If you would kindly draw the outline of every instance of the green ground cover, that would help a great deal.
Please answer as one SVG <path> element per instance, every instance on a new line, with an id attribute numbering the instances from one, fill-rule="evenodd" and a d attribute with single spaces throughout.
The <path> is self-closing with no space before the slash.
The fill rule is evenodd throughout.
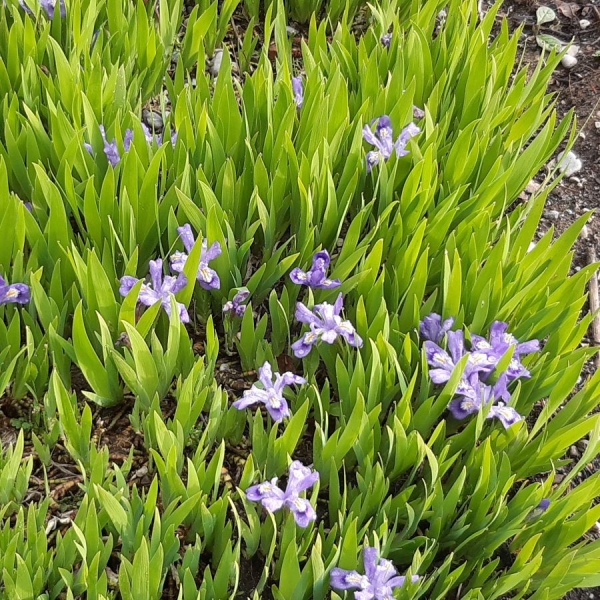
<path id="1" fill-rule="evenodd" d="M 561 56 L 548 55 L 533 69 L 518 67 L 517 38 L 491 9 L 480 21 L 476 2 L 383 0 L 372 5 L 201 2 L 190 11 L 181 1 L 72 0 L 65 7 L 9 0 L 0 9 L 0 377 L 2 420 L 0 464 L 0 594 L 8 599 L 67 598 L 363 598 L 559 599 L 573 587 L 600 585 L 600 545 L 582 537 L 600 517 L 597 474 L 576 486 L 573 479 L 600 451 L 600 374 L 579 382 L 583 366 L 595 351 L 580 344 L 592 318 L 582 313 L 593 265 L 571 274 L 571 249 L 589 214 L 556 239 L 551 231 L 531 246 L 553 177 L 526 203 L 517 196 L 570 137 L 572 120 L 558 121 L 546 85 Z M 251 24 L 223 54 L 220 69 L 203 67 L 227 38 L 233 11 L 246 11 Z M 553 478 L 570 445 L 589 435 L 587 449 L 560 483 Z M 289 16 L 309 22 L 300 48 L 288 33 Z M 154 132 L 139 120 L 149 101 L 162 116 Z M 356 13 L 369 24 L 359 36 L 351 26 Z"/>

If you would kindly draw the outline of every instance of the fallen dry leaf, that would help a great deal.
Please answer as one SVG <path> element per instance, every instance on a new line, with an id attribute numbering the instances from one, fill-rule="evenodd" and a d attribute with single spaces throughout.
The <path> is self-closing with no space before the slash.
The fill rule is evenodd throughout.
<path id="1" fill-rule="evenodd" d="M 570 18 L 574 18 L 581 8 L 581 6 L 576 3 L 572 2 L 562 2 L 559 0 L 557 2 L 557 7 L 558 11 L 562 13 L 565 17 Z"/>

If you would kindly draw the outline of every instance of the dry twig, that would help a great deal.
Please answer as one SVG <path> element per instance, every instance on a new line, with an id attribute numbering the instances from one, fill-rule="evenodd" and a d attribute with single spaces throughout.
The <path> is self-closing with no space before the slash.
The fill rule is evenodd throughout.
<path id="1" fill-rule="evenodd" d="M 594 317 L 591 324 L 591 337 L 595 346 L 600 346 L 600 303 L 597 271 L 594 272 L 590 280 L 590 291 L 589 298 L 590 310 Z M 588 263 L 592 264 L 596 263 L 597 259 L 594 245 L 590 244 L 588 251 Z M 587 239 L 589 235 L 588 229 L 584 226 L 582 233 L 582 238 Z M 596 368 L 600 368 L 600 352 L 595 356 Z"/>

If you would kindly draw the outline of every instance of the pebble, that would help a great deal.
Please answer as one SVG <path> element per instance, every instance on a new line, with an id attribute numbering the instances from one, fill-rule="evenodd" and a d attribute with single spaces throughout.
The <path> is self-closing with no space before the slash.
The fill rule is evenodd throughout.
<path id="1" fill-rule="evenodd" d="M 577 63 L 577 58 L 571 55 L 567 54 L 561 58 L 561 65 L 567 69 L 570 69 L 574 67 Z"/>
<path id="2" fill-rule="evenodd" d="M 156 133 L 161 133 L 164 127 L 164 123 L 161 115 L 157 112 L 146 109 L 142 110 L 142 118 L 143 122 L 147 125 L 150 130 Z"/>
<path id="3" fill-rule="evenodd" d="M 576 445 L 579 451 L 581 452 L 585 452 L 589 443 L 590 442 L 586 439 L 581 439 L 583 440 L 579 440 Z"/>
<path id="4" fill-rule="evenodd" d="M 560 216 L 560 215 L 559 211 L 555 210 L 550 210 L 552 211 L 548 211 L 546 215 L 549 219 L 553 220 L 557 220 Z"/>
<path id="5" fill-rule="evenodd" d="M 579 452 L 576 446 L 574 445 L 573 444 L 570 448 L 569 453 L 572 458 L 578 458 L 579 456 Z"/>
<path id="6" fill-rule="evenodd" d="M 298 34 L 299 33 L 298 30 L 293 27 L 289 25 L 286 26 L 286 31 L 288 35 L 289 36 L 293 36 Z"/>
<path id="7" fill-rule="evenodd" d="M 573 44 L 568 49 L 566 53 L 567 56 L 571 56 L 574 57 L 578 54 L 580 50 L 580 46 Z"/>
<path id="8" fill-rule="evenodd" d="M 581 29 L 587 29 L 589 26 L 590 28 L 591 23 L 589 20 L 585 19 L 581 19 L 579 22 L 579 25 Z"/>
<path id="9" fill-rule="evenodd" d="M 596 121 L 595 120 L 594 125 L 596 129 L 600 129 L 600 121 Z"/>
<path id="10" fill-rule="evenodd" d="M 539 190 L 541 186 L 541 184 L 532 179 L 527 185 L 525 191 L 530 194 L 533 194 Z"/>
<path id="11" fill-rule="evenodd" d="M 536 247 L 536 243 L 535 242 L 531 242 L 528 247 L 527 253 L 531 252 Z"/>
<path id="12" fill-rule="evenodd" d="M 222 64 L 223 56 L 223 49 L 216 49 L 210 67 L 210 71 L 214 76 L 218 75 Z"/>
<path id="13" fill-rule="evenodd" d="M 558 169 L 567 177 L 569 177 L 580 171 L 582 167 L 582 163 L 580 159 L 570 150 L 566 155 L 562 152 L 557 156 L 558 164 Z"/>

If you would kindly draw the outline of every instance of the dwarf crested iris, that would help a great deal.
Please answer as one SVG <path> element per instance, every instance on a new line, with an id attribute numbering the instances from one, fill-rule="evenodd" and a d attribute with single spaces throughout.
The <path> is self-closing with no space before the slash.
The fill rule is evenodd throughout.
<path id="1" fill-rule="evenodd" d="M 404 128 L 394 143 L 393 138 L 393 131 L 391 121 L 388 115 L 384 115 L 373 121 L 378 121 L 374 133 L 370 125 L 365 125 L 363 129 L 363 137 L 369 144 L 373 145 L 377 149 L 367 153 L 367 172 L 370 172 L 374 166 L 378 164 L 382 160 L 388 160 L 392 155 L 395 150 L 397 157 L 405 156 L 409 152 L 405 149 L 409 140 L 421 131 L 413 122 Z"/>
<path id="2" fill-rule="evenodd" d="M 424 344 L 428 364 L 433 367 L 430 371 L 430 377 L 435 384 L 442 384 L 449 380 L 458 361 L 466 354 L 468 356 L 463 375 L 455 391 L 456 396 L 449 404 L 448 409 L 455 418 L 462 419 L 478 412 L 489 405 L 486 419 L 498 419 L 506 429 L 522 420 L 522 416 L 510 404 L 511 394 L 507 387 L 510 382 L 523 377 L 530 377 L 530 372 L 521 364 L 520 357 L 540 349 L 539 340 L 532 340 L 521 343 L 511 334 L 507 332 L 508 324 L 496 320 L 491 326 L 489 339 L 471 333 L 471 352 L 465 351 L 463 331 L 448 331 L 452 324 L 450 319 L 442 323 L 440 316 L 434 313 L 424 319 L 420 324 L 420 333 L 426 340 Z M 497 365 L 507 351 L 512 349 L 513 353 L 509 364 L 504 371 L 498 372 Z M 445 335 L 447 339 L 448 352 L 438 345 Z M 494 383 L 487 381 L 493 374 L 495 378 Z M 437 339 L 438 343 L 431 340 Z"/>
<path id="3" fill-rule="evenodd" d="M 115 137 L 110 143 L 106 136 L 105 126 L 101 124 L 99 127 L 100 132 L 103 139 L 104 147 L 104 153 L 108 161 L 114 169 L 121 160 L 121 158 Z M 126 129 L 123 140 L 123 147 L 125 152 L 129 152 L 133 139 L 133 131 L 130 129 Z M 89 153 L 94 156 L 93 146 L 90 143 L 84 142 L 84 146 Z"/>
<path id="4" fill-rule="evenodd" d="M 386 48 L 389 49 L 391 45 L 392 33 L 385 33 L 380 39 L 381 44 Z"/>
<path id="5" fill-rule="evenodd" d="M 298 268 L 293 269 L 290 274 L 290 278 L 293 283 L 300 285 L 306 285 L 312 288 L 325 289 L 333 289 L 339 287 L 342 282 L 338 279 L 328 279 L 326 275 L 328 267 L 330 263 L 330 258 L 327 251 L 323 250 L 315 254 L 313 258 L 311 269 L 306 272 Z"/>
<path id="6" fill-rule="evenodd" d="M 540 350 L 540 341 L 535 339 L 521 343 L 511 334 L 507 332 L 508 324 L 500 321 L 495 321 L 490 328 L 490 332 L 489 341 L 482 336 L 472 335 L 472 347 L 478 351 L 495 356 L 499 359 L 512 347 L 514 349 L 512 357 L 506 372 L 509 382 L 520 378 L 527 378 L 531 377 L 530 372 L 522 364 L 520 359 L 522 355 L 529 354 Z"/>
<path id="7" fill-rule="evenodd" d="M 547 510 L 551 504 L 551 500 L 547 498 L 543 498 L 537 506 L 532 510 L 530 512 L 527 516 L 527 520 L 534 520 L 542 516 Z"/>
<path id="8" fill-rule="evenodd" d="M 150 130 L 146 124 L 142 122 L 141 125 L 147 143 L 151 145 L 154 141 L 159 146 L 161 146 L 163 142 L 163 138 L 162 134 L 158 133 L 154 133 Z M 173 132 L 171 136 L 171 143 L 174 148 L 177 140 L 178 134 L 177 132 Z"/>
<path id="9" fill-rule="evenodd" d="M 332 569 L 330 576 L 331 587 L 337 590 L 355 590 L 354 597 L 358 600 L 394 600 L 394 589 L 401 588 L 406 582 L 406 576 L 397 576 L 397 572 L 391 561 L 379 557 L 379 551 L 373 547 L 366 547 L 363 552 L 363 558 L 365 574 L 362 575 L 356 571 L 352 571 L 339 568 Z M 415 575 L 410 578 L 414 584 L 419 580 L 419 576 Z"/>
<path id="10" fill-rule="evenodd" d="M 287 486 L 285 492 L 277 486 L 277 478 L 273 478 L 270 482 L 266 482 L 250 487 L 246 490 L 246 495 L 249 500 L 261 503 L 271 514 L 286 506 L 292 513 L 297 525 L 304 528 L 316 519 L 316 513 L 309 500 L 299 497 L 300 493 L 312 487 L 319 479 L 319 473 L 305 466 L 299 461 L 293 461 L 290 466 Z"/>
<path id="11" fill-rule="evenodd" d="M 273 374 L 271 365 L 266 361 L 263 366 L 259 370 L 259 381 L 262 385 L 262 389 L 253 384 L 250 390 L 245 391 L 242 398 L 233 403 L 234 407 L 241 410 L 255 404 L 264 404 L 267 410 L 275 422 L 280 422 L 285 418 L 291 416 L 287 402 L 283 396 L 283 389 L 287 386 L 306 383 L 305 379 L 290 372 L 287 372 L 283 374 L 275 373 L 275 382 L 273 382 Z"/>
<path id="12" fill-rule="evenodd" d="M 303 84 L 302 77 L 298 76 L 299 77 L 292 77 L 292 88 L 294 96 L 294 101 L 298 109 L 302 108 L 303 104 L 304 97 Z"/>
<path id="13" fill-rule="evenodd" d="M 54 17 L 56 5 L 56 0 L 40 0 L 40 6 L 45 12 L 49 19 L 53 19 Z M 64 0 L 59 0 L 59 12 L 62 19 L 66 16 L 66 6 Z M 33 11 L 29 7 L 24 0 L 19 0 L 19 5 L 25 12 L 29 14 L 33 14 Z"/>
<path id="14" fill-rule="evenodd" d="M 170 318 L 171 315 L 171 294 L 175 294 L 182 290 L 187 284 L 187 278 L 181 273 L 178 277 L 168 276 L 163 277 L 162 266 L 164 262 L 160 259 L 149 262 L 149 268 L 151 283 L 144 283 L 141 287 L 139 294 L 138 301 L 146 306 L 151 306 L 160 302 Z M 120 281 L 120 286 L 119 291 L 122 296 L 126 296 L 137 283 L 140 280 L 130 276 L 123 276 Z M 176 302 L 180 319 L 183 323 L 189 323 L 189 316 L 185 307 L 182 303 Z"/>
<path id="15" fill-rule="evenodd" d="M 492 406 L 486 418 L 490 419 L 495 418 L 499 420 L 506 429 L 518 422 L 523 420 L 523 417 L 517 412 L 515 408 L 507 405 L 503 402 L 499 402 Z"/>
<path id="16" fill-rule="evenodd" d="M 444 350 L 434 342 L 428 340 L 424 342 L 427 360 L 430 366 L 435 368 L 429 370 L 430 377 L 435 384 L 442 384 L 449 380 L 456 365 L 465 354 L 468 354 L 467 364 L 465 368 L 464 377 L 467 378 L 473 373 L 477 373 L 482 372 L 487 374 L 491 373 L 498 360 L 497 356 L 481 352 L 474 352 L 466 353 L 464 346 L 464 337 L 462 331 L 447 331 L 448 348 L 450 354 Z"/>
<path id="17" fill-rule="evenodd" d="M 362 347 L 363 341 L 356 332 L 354 327 L 348 320 L 342 320 L 340 315 L 343 305 L 343 297 L 341 292 L 333 305 L 325 302 L 314 306 L 312 311 L 301 303 L 297 302 L 295 316 L 298 321 L 309 325 L 310 330 L 291 346 L 296 358 L 303 358 L 309 354 L 314 344 L 321 340 L 332 345 L 339 336 L 343 337 L 351 346 Z"/>
<path id="18" fill-rule="evenodd" d="M 503 400 L 507 401 L 510 397 L 507 387 L 507 376 L 503 374 L 494 385 L 487 385 L 479 380 L 479 373 L 475 372 L 468 377 L 461 379 L 456 390 L 456 398 L 451 401 L 448 407 L 453 416 L 457 419 L 461 420 L 472 414 L 479 412 L 483 406 L 496 401 Z M 488 418 L 493 418 L 494 414 L 488 414 Z"/>
<path id="19" fill-rule="evenodd" d="M 197 274 L 197 280 L 202 287 L 207 290 L 220 288 L 220 279 L 216 271 L 209 267 L 208 263 L 219 256 L 222 252 L 219 242 L 215 242 L 208 248 L 207 240 L 203 238 L 200 261 Z M 186 224 L 177 230 L 182 240 L 187 253 L 190 253 L 195 243 L 195 239 L 190 225 Z M 188 258 L 188 254 L 181 252 L 176 252 L 170 257 L 171 265 L 171 269 L 176 272 L 182 272 Z"/>
<path id="20" fill-rule="evenodd" d="M 420 335 L 424 340 L 428 340 L 438 344 L 442 341 L 447 332 L 451 329 L 454 323 L 454 319 L 451 317 L 442 322 L 442 317 L 436 313 L 432 313 L 421 320 L 419 329 Z"/>
<path id="21" fill-rule="evenodd" d="M 30 301 L 30 289 L 28 285 L 21 283 L 8 284 L 4 278 L 0 275 L 0 305 L 12 303 L 24 304 Z"/>
<path id="22" fill-rule="evenodd" d="M 232 300 L 225 303 L 223 307 L 223 312 L 231 314 L 242 318 L 248 306 L 242 303 L 249 297 L 250 293 L 247 289 L 244 289 L 235 294 Z"/>
<path id="23" fill-rule="evenodd" d="M 420 108 L 416 106 L 413 106 L 413 118 L 416 119 L 421 119 L 425 117 L 425 111 Z"/>

